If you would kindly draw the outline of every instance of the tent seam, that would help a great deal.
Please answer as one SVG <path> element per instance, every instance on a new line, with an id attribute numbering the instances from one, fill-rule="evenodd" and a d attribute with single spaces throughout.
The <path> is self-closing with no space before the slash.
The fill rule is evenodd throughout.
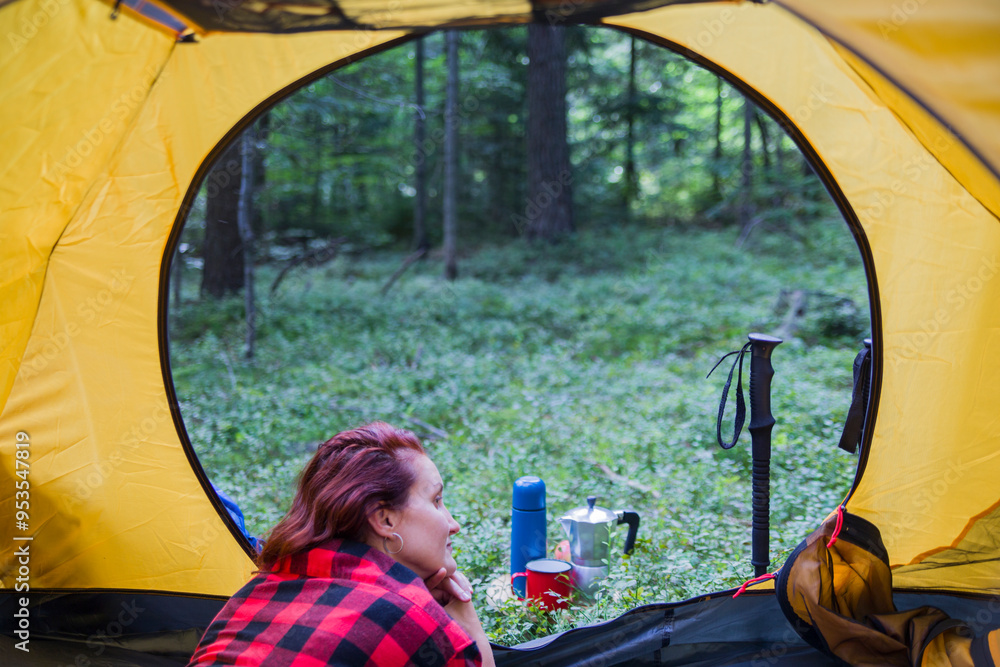
<path id="1" fill-rule="evenodd" d="M 67 219 L 62 229 L 49 250 L 44 263 L 44 269 L 41 282 L 41 286 L 29 329 L 29 334 L 17 359 L 17 369 L 14 373 L 14 382 L 23 366 L 27 350 L 39 313 L 42 301 L 45 295 L 45 288 L 50 265 L 54 254 L 59 246 L 63 237 L 68 229 L 78 217 L 84 203 L 93 191 L 95 186 L 93 182 L 82 195 L 79 202 Z M 176 41 L 169 49 L 161 67 L 150 83 L 143 104 L 138 107 L 132 119 L 133 124 L 138 117 L 144 105 L 149 98 L 149 92 L 155 85 L 170 59 L 176 46 Z M 105 165 L 105 167 L 118 152 L 122 142 L 129 134 L 132 124 L 130 123 L 123 132 L 118 144 L 114 146 Z M 0 413 L 5 409 L 11 392 L 7 392 L 0 407 Z M 0 0 L 0 8 L 7 4 Z"/>
<path id="2" fill-rule="evenodd" d="M 995 166 L 982 155 L 977 147 L 973 146 L 963 133 L 959 132 L 922 98 L 916 95 L 908 86 L 904 85 L 895 77 L 873 62 L 864 54 L 841 37 L 835 35 L 830 31 L 814 22 L 799 12 L 789 7 L 781 0 L 770 0 L 775 4 L 830 39 L 847 49 L 907 96 L 939 123 L 952 135 L 958 139 L 969 151 L 995 178 L 1000 179 L 1000 167 Z M 912 128 L 906 123 L 900 120 L 912 132 Z M 852 70 L 861 75 L 853 66 Z M 935 160 L 939 161 L 935 155 Z"/>

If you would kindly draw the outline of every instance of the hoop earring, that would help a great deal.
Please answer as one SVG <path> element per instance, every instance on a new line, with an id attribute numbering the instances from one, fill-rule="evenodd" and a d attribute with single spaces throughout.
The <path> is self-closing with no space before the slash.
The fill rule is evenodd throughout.
<path id="1" fill-rule="evenodd" d="M 384 550 L 389 554 L 394 555 L 400 553 L 403 549 L 404 546 L 403 539 L 398 533 L 394 532 L 390 534 L 399 539 L 400 543 L 400 548 L 394 551 L 389 549 L 388 537 L 383 537 L 383 542 Z"/>

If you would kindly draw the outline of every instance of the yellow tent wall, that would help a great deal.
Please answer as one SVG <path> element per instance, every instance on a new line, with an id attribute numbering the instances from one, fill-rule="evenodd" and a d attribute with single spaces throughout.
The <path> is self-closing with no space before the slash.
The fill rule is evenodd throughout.
<path id="1" fill-rule="evenodd" d="M 4 283 L 4 401 L 0 425 L 3 458 L 0 515 L 8 517 L 2 532 L 14 531 L 14 444 L 18 431 L 30 436 L 30 531 L 32 535 L 31 589 L 96 588 L 183 591 L 228 596 L 247 580 L 253 565 L 207 497 L 180 444 L 162 375 L 158 325 L 161 261 L 182 200 L 207 154 L 261 101 L 319 68 L 398 37 L 399 33 L 344 34 L 340 40 L 313 33 L 294 36 L 216 35 L 198 44 L 181 44 L 125 15 L 110 22 L 105 4 L 68 0 L 18 54 L 10 54 L 0 66 L 0 88 L 7 97 L 0 108 L 5 158 L 2 214 Z M 45 4 L 27 0 L 0 9 L 3 35 Z M 0 541 L 4 588 L 14 588 L 14 541 Z"/>
<path id="2" fill-rule="evenodd" d="M 944 166 L 995 215 L 1000 215 L 1000 91 L 1000 15 L 996 3 L 980 1 L 929 2 L 925 0 L 908 0 L 873 2 L 866 0 L 842 0 L 834 4 L 812 0 L 779 0 L 779 4 L 835 40 L 839 53 L 887 107 L 891 109 Z"/>

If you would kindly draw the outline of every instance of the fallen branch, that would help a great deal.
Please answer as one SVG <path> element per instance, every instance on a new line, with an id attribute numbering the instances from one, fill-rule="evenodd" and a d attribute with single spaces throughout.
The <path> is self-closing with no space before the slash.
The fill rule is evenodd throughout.
<path id="1" fill-rule="evenodd" d="M 736 243 L 736 248 L 741 248 L 747 240 L 753 229 L 758 225 L 764 222 L 763 218 L 759 216 L 754 216 L 743 228 Z"/>
<path id="2" fill-rule="evenodd" d="M 419 249 L 408 256 L 381 289 L 381 293 L 384 297 L 396 281 L 412 264 L 426 255 L 429 249 L 425 247 Z"/>
<path id="3" fill-rule="evenodd" d="M 224 349 L 219 350 L 219 358 L 224 362 L 233 391 L 235 392 L 239 391 L 236 377 L 234 372 L 233 367 L 228 355 Z"/>
<path id="4" fill-rule="evenodd" d="M 655 489 L 613 471 L 610 467 L 605 464 L 592 461 L 587 462 L 596 467 L 610 479 L 614 483 L 621 483 L 648 494 L 657 499 L 661 498 L 661 493 Z"/>
<path id="5" fill-rule="evenodd" d="M 801 323 L 801 319 L 805 316 L 807 303 L 807 292 L 803 290 L 794 290 L 789 293 L 783 291 L 778 303 L 787 302 L 788 306 L 781 323 L 775 332 L 776 336 L 785 340 L 790 339 Z"/>
<path id="6" fill-rule="evenodd" d="M 342 411 L 363 412 L 367 409 L 363 407 L 349 406 L 344 406 L 340 405 L 335 402 L 330 402 L 329 409 L 334 410 Z"/>
<path id="7" fill-rule="evenodd" d="M 270 288 L 270 294 L 273 295 L 287 274 L 293 269 L 301 265 L 305 264 L 311 267 L 319 266 L 328 262 L 335 258 L 339 252 L 340 247 L 346 242 L 346 238 L 339 237 L 331 240 L 327 245 L 320 248 L 308 251 L 291 259 L 275 278 Z"/>
<path id="8" fill-rule="evenodd" d="M 430 434 L 443 439 L 449 438 L 450 434 L 443 430 L 427 423 L 417 418 L 407 415 L 402 415 L 402 418 L 429 432 Z"/>

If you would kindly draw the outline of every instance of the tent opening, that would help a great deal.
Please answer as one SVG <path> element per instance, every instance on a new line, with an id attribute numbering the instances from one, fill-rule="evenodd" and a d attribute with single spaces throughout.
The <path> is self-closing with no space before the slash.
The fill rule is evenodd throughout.
<path id="1" fill-rule="evenodd" d="M 849 491 L 858 458 L 836 448 L 853 391 L 852 361 L 871 330 L 865 269 L 854 237 L 807 160 L 779 123 L 723 79 L 673 52 L 616 30 L 575 27 L 565 30 L 566 117 L 575 231 L 556 244 L 528 240 L 523 225 L 546 200 L 533 200 L 528 185 L 528 29 L 465 31 L 459 35 L 457 281 L 444 279 L 445 127 L 448 67 L 446 33 L 431 34 L 329 73 L 277 103 L 218 155 L 202 182 L 175 247 L 169 290 L 170 366 L 187 436 L 211 483 L 241 507 L 248 535 L 262 538 L 291 502 L 297 474 L 318 444 L 338 431 L 377 419 L 414 430 L 422 438 L 447 480 L 453 511 L 464 525 L 459 562 L 487 587 L 496 610 L 491 627 L 500 643 L 515 644 L 655 601 L 686 599 L 749 579 L 750 458 L 748 433 L 732 451 L 715 444 L 715 419 L 724 378 L 703 379 L 719 356 L 742 345 L 750 331 L 775 332 L 786 340 L 775 355 L 770 561 L 776 565 Z M 527 473 L 543 477 L 549 488 L 550 550 L 562 539 L 555 517 L 595 495 L 607 506 L 635 508 L 643 518 L 635 556 L 615 559 L 602 602 L 561 618 L 530 623 L 505 588 L 511 484 Z M 249 188 L 256 310 L 254 356 L 248 360 L 243 242 L 232 220 L 240 206 L 241 188 Z M 413 213 L 422 195 L 427 253 L 417 258 Z M 423 103 L 415 102 L 418 59 L 422 59 Z M 417 118 L 424 122 L 423 140 L 414 140 Z M 722 431 L 730 438 L 733 408 Z"/>

